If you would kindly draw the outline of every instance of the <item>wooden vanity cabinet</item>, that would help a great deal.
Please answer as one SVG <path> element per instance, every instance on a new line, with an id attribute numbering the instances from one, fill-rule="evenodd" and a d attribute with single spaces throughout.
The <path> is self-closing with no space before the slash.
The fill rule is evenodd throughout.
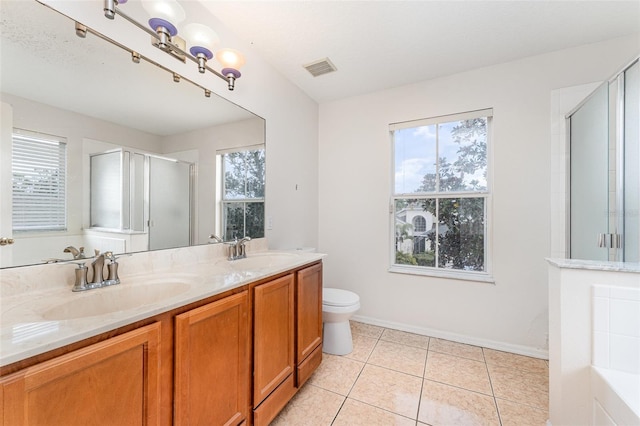
<path id="1" fill-rule="evenodd" d="M 0 379 L 0 424 L 8 426 L 29 425 L 76 425 L 99 424 L 135 425 L 182 425 L 187 424 L 226 425 L 268 425 L 321 363 L 322 350 L 322 263 L 314 264 L 232 290 L 90 338 L 8 366 Z"/>
<path id="2" fill-rule="evenodd" d="M 322 343 L 323 333 L 322 310 L 322 264 L 316 264 L 301 270 L 297 271 L 296 284 L 296 362 L 297 369 L 296 380 L 296 387 L 301 387 L 320 364 L 322 359 Z"/>
<path id="3" fill-rule="evenodd" d="M 3 424 L 8 426 L 29 425 L 84 425 L 95 424 L 158 425 L 160 420 L 160 323 L 154 323 L 35 365 L 3 378 L 0 382 L 3 409 L 2 416 Z"/>
<path id="4" fill-rule="evenodd" d="M 253 421 L 256 426 L 267 425 L 271 422 L 317 368 L 322 360 L 322 264 L 318 263 L 267 283 L 255 286 L 253 290 L 254 342 L 254 414 Z"/>
<path id="5" fill-rule="evenodd" d="M 266 283 L 258 285 L 253 288 L 254 343 L 254 377 L 253 394 L 254 424 L 268 424 L 273 416 L 281 409 L 295 392 L 293 380 L 294 366 L 294 342 L 295 294 L 294 279 L 295 275 L 292 273 Z"/>
<path id="6" fill-rule="evenodd" d="M 232 295 L 176 316 L 175 327 L 174 425 L 237 425 L 247 420 L 250 406 L 250 367 L 251 363 L 248 306 L 248 290 Z"/>

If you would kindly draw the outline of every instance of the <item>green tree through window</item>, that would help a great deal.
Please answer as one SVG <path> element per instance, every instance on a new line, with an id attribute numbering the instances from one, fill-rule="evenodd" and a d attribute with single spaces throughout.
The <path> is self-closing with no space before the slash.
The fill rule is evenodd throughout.
<path id="1" fill-rule="evenodd" d="M 231 240 L 248 236 L 252 238 L 260 238 L 264 236 L 265 153 L 265 149 L 258 149 L 224 153 L 222 162 L 224 179 L 223 190 L 223 231 L 225 240 Z"/>
<path id="2" fill-rule="evenodd" d="M 487 153 L 488 131 L 491 116 L 490 111 L 482 111 L 479 115 L 450 116 L 391 126 L 395 157 L 395 185 L 394 206 L 396 236 L 394 262 L 399 265 L 414 265 L 439 269 L 450 269 L 463 271 L 486 272 L 486 221 L 487 201 L 489 194 Z M 413 226 L 421 222 L 417 217 L 428 217 L 425 228 Z"/>

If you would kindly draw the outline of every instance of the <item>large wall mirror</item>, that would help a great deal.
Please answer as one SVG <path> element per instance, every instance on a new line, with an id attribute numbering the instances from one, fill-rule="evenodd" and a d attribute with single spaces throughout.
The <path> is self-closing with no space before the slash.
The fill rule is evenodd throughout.
<path id="1" fill-rule="evenodd" d="M 83 247 L 86 257 L 92 256 L 94 251 L 133 252 L 211 243 L 211 234 L 228 240 L 241 236 L 264 237 L 265 120 L 144 58 L 135 64 L 130 51 L 90 31 L 85 38 L 77 37 L 74 21 L 34 0 L 30 1 L 2 1 L 1 17 L 0 98 L 2 109 L 0 149 L 0 237 L 13 239 L 14 243 L 0 247 L 0 268 L 72 259 L 74 250 Z"/>

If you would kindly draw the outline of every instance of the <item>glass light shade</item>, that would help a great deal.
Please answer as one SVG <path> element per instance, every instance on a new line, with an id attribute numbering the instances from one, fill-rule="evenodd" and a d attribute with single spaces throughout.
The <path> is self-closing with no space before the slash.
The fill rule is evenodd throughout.
<path id="1" fill-rule="evenodd" d="M 181 33 L 182 37 L 186 40 L 188 46 L 190 46 L 190 51 L 195 57 L 199 52 L 205 55 L 207 59 L 211 59 L 213 56 L 213 51 L 215 47 L 219 42 L 219 37 L 212 29 L 204 25 L 196 23 L 191 23 L 186 25 Z"/>
<path id="2" fill-rule="evenodd" d="M 183 21 L 186 17 L 185 11 L 177 0 L 142 0 L 141 3 L 143 7 L 150 17 L 165 20 L 175 25 L 177 25 Z"/>
<path id="3" fill-rule="evenodd" d="M 216 54 L 216 59 L 222 64 L 224 68 L 230 68 L 235 70 L 239 70 L 245 63 L 245 59 L 243 55 L 239 51 L 232 49 L 227 48 L 219 50 Z"/>

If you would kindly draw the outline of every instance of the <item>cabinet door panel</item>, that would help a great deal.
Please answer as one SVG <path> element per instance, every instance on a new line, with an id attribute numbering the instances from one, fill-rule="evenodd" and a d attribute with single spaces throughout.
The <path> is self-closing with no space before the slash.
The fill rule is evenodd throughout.
<path id="1" fill-rule="evenodd" d="M 3 379 L 3 423 L 8 426 L 21 425 L 76 425 L 101 424 L 158 425 L 160 401 L 159 370 L 160 323 L 155 323 L 28 368 Z"/>
<path id="2" fill-rule="evenodd" d="M 254 288 L 254 397 L 253 404 L 255 408 L 281 383 L 293 372 L 294 366 L 294 277 L 292 273 L 283 277 Z"/>
<path id="3" fill-rule="evenodd" d="M 322 342 L 322 265 L 318 264 L 304 269 L 297 273 L 297 363 L 299 364 L 309 356 Z"/>
<path id="4" fill-rule="evenodd" d="M 176 316 L 175 359 L 175 425 L 236 425 L 248 417 L 249 405 L 250 370 L 248 312 L 248 292 L 244 291 L 182 314 Z"/>

